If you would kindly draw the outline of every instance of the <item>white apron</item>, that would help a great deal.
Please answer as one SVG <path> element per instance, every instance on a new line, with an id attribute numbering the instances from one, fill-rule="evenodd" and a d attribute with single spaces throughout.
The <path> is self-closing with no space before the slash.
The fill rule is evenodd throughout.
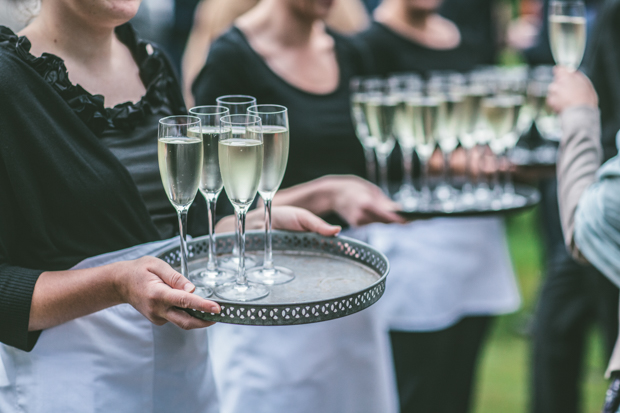
<path id="1" fill-rule="evenodd" d="M 217 324 L 209 330 L 210 348 L 222 413 L 391 413 L 396 411 L 395 389 L 392 376 L 391 357 L 387 335 L 379 326 L 373 306 L 356 314 L 335 320 L 312 324 L 293 326 L 245 326 L 225 324 Z"/>
<path id="2" fill-rule="evenodd" d="M 520 298 L 507 246 L 503 219 L 495 217 L 441 218 L 417 221 L 404 225 L 373 224 L 368 228 L 370 244 L 385 254 L 390 262 L 390 272 L 384 295 L 376 305 L 388 329 L 407 332 L 436 331 L 448 328 L 466 316 L 495 315 L 509 313 L 517 310 L 520 304 Z"/>
<path id="3" fill-rule="evenodd" d="M 124 303 L 43 331 L 33 351 L 25 352 L 0 343 L 0 412 L 7 413 L 212 413 L 218 412 L 217 398 L 209 361 L 206 329 L 185 331 L 170 323 L 159 327 L 154 325 L 128 304 Z M 85 260 L 73 268 L 89 268 L 117 261 L 134 259 L 146 255 L 155 255 L 163 249 L 175 245 L 178 240 L 168 240 L 139 246 Z"/>

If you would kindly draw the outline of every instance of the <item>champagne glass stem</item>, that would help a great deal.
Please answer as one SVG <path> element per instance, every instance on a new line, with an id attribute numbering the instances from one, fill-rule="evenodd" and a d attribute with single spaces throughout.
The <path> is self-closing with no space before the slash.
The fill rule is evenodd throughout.
<path id="1" fill-rule="evenodd" d="M 412 175 L 413 169 L 413 150 L 407 149 L 402 149 L 403 159 L 403 168 L 404 172 L 403 181 L 403 186 L 409 188 L 414 188 Z"/>
<path id="2" fill-rule="evenodd" d="M 380 178 L 380 186 L 383 192 L 389 197 L 388 176 L 388 158 L 385 154 L 377 153 L 377 158 L 379 166 Z"/>
<path id="3" fill-rule="evenodd" d="M 187 209 L 177 210 L 178 219 L 179 221 L 180 235 L 180 248 L 181 268 L 181 272 L 184 277 L 188 278 L 187 252 L 186 238 L 187 218 Z"/>
<path id="4" fill-rule="evenodd" d="M 443 157 L 443 161 L 442 180 L 446 185 L 450 185 L 450 158 L 451 152 L 447 151 L 442 151 Z"/>
<path id="5" fill-rule="evenodd" d="M 366 170 L 367 176 L 370 182 L 376 183 L 376 167 L 375 154 L 373 149 L 364 147 L 364 152 L 366 164 Z"/>
<path id="6" fill-rule="evenodd" d="M 425 201 L 430 202 L 431 200 L 431 195 L 429 181 L 429 159 L 425 159 L 420 156 L 420 160 L 422 168 L 422 196 Z"/>
<path id="7" fill-rule="evenodd" d="M 505 179 L 504 188 L 504 192 L 510 194 L 514 194 L 515 192 L 511 167 L 510 156 L 509 158 L 510 151 L 508 150 L 505 154 L 504 158 L 506 166 Z"/>
<path id="8" fill-rule="evenodd" d="M 215 259 L 216 255 L 216 247 L 214 235 L 214 231 L 216 214 L 216 205 L 217 197 L 208 197 L 207 199 L 209 227 L 209 239 L 208 258 L 207 269 L 210 271 L 217 271 L 217 264 Z"/>
<path id="9" fill-rule="evenodd" d="M 264 199 L 265 219 L 265 252 L 263 268 L 269 270 L 274 268 L 273 258 L 272 241 L 272 217 L 271 215 L 272 199 Z"/>
<path id="10" fill-rule="evenodd" d="M 245 271 L 245 225 L 246 213 L 245 209 L 236 208 L 237 224 L 237 237 L 239 244 L 239 261 L 238 272 L 236 281 L 237 285 L 243 286 L 247 285 L 247 279 Z"/>

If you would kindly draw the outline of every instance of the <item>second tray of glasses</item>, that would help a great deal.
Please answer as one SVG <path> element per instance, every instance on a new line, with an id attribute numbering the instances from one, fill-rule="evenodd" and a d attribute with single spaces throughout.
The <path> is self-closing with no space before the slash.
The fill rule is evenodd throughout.
<path id="1" fill-rule="evenodd" d="M 192 310 L 185 310 L 190 314 L 203 320 L 246 325 L 289 325 L 313 323 L 343 317 L 360 311 L 375 303 L 383 295 L 389 264 L 385 256 L 367 244 L 345 237 L 324 237 L 317 234 L 280 231 L 273 231 L 274 260 L 276 264 L 292 269 L 296 278 L 289 283 L 271 286 L 270 294 L 265 298 L 250 302 L 232 302 L 220 299 L 216 295 L 207 298 L 220 304 L 221 314 L 213 314 Z M 190 271 L 206 265 L 208 250 L 208 237 L 200 237 L 188 242 Z M 262 253 L 264 246 L 264 231 L 249 231 L 246 235 L 246 252 L 253 254 Z M 224 256 L 232 254 L 234 233 L 216 236 L 217 255 Z M 180 261 L 179 247 L 162 252 L 158 257 L 178 269 Z"/>
<path id="2" fill-rule="evenodd" d="M 525 185 L 515 185 L 515 198 L 513 203 L 503 203 L 500 205 L 493 205 L 489 202 L 479 206 L 474 206 L 467 208 L 460 208 L 457 206 L 449 210 L 443 209 L 440 203 L 435 203 L 426 208 L 396 211 L 398 214 L 410 220 L 419 219 L 425 219 L 439 217 L 464 217 L 494 215 L 514 213 L 526 210 L 535 206 L 540 202 L 540 193 L 536 188 Z"/>

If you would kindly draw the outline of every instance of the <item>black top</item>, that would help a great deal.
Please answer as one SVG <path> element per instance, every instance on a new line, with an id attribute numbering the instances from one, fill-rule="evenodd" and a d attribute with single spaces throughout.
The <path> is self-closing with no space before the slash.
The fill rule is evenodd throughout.
<path id="1" fill-rule="evenodd" d="M 469 71 L 480 65 L 493 64 L 492 55 L 480 44 L 481 35 L 468 26 L 463 27 L 459 26 L 461 37 L 461 42 L 456 48 L 445 50 L 430 49 L 403 36 L 382 24 L 374 21 L 367 30 L 361 33 L 357 37 L 366 44 L 374 59 L 376 73 L 384 76 L 392 73 L 407 72 L 417 72 L 423 74 L 436 70 Z"/>
<path id="2" fill-rule="evenodd" d="M 183 113 L 185 109 L 179 87 L 167 61 L 160 51 L 136 40 L 134 32 L 128 24 L 116 29 L 117 37 L 128 46 L 140 68 L 140 76 L 147 89 L 146 95 L 137 104 L 127 103 L 105 109 L 102 97 L 92 95 L 79 86 L 70 84 L 64 64 L 59 57 L 44 53 L 40 58 L 29 54 L 30 42 L 24 37 L 18 37 L 6 27 L 0 27 L 0 100 L 0 129 L 2 133 L 0 154 L 0 341 L 20 349 L 31 350 L 39 333 L 27 333 L 30 305 L 35 282 L 42 271 L 67 269 L 88 257 L 160 239 L 160 234 L 139 191 L 143 183 L 134 181 L 129 171 L 107 147 L 106 143 L 150 137 L 151 145 L 156 147 L 157 117 Z"/>
<path id="3" fill-rule="evenodd" d="M 356 137 L 350 116 L 349 85 L 350 78 L 364 72 L 365 64 L 361 53 L 352 41 L 344 37 L 330 32 L 335 41 L 335 49 L 340 72 L 340 82 L 333 92 L 325 94 L 308 93 L 288 83 L 270 69 L 262 57 L 253 50 L 242 32 L 234 26 L 214 42 L 210 49 L 207 62 L 193 85 L 193 91 L 197 105 L 214 104 L 218 96 L 230 94 L 242 94 L 254 96 L 259 104 L 279 104 L 288 107 L 290 134 L 289 160 L 281 188 L 285 188 L 329 174 L 352 174 L 364 176 L 365 170 L 363 151 L 360 143 Z"/>

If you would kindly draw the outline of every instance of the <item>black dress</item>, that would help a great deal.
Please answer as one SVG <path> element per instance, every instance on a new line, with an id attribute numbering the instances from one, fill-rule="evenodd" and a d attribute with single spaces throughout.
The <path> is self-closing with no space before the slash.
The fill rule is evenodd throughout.
<path id="1" fill-rule="evenodd" d="M 407 38 L 378 22 L 373 22 L 367 30 L 359 34 L 358 38 L 368 47 L 374 61 L 376 73 L 384 76 L 392 73 L 407 72 L 416 72 L 426 76 L 430 71 L 447 70 L 465 72 L 471 70 L 480 65 L 493 64 L 492 55 L 479 46 L 480 34 L 469 28 L 465 29 L 459 26 L 461 34 L 461 42 L 456 48 L 447 50 L 437 50 L 426 47 Z"/>
<path id="2" fill-rule="evenodd" d="M 30 55 L 30 42 L 4 27 L 0 27 L 0 190 L 0 342 L 25 350 L 33 349 L 40 332 L 28 333 L 30 306 L 35 283 L 42 271 L 67 270 L 85 258 L 174 235 L 175 213 L 166 198 L 157 167 L 157 122 L 159 117 L 186 112 L 178 83 L 166 59 L 158 49 L 137 40 L 130 25 L 116 28 L 116 35 L 130 50 L 140 69 L 140 76 L 148 92 L 138 103 L 126 103 L 105 109 L 103 98 L 70 83 L 63 61 L 56 56 L 44 53 L 40 58 Z"/>
<path id="3" fill-rule="evenodd" d="M 364 177 L 365 172 L 363 149 L 356 136 L 350 116 L 349 81 L 352 77 L 363 73 L 367 65 L 362 54 L 352 41 L 342 36 L 332 33 L 340 72 L 340 82 L 333 92 L 325 94 L 314 94 L 299 89 L 284 80 L 271 70 L 261 56 L 254 51 L 241 31 L 234 26 L 212 44 L 207 62 L 193 85 L 193 92 L 197 105 L 215 104 L 217 96 L 232 94 L 254 95 L 258 104 L 279 104 L 288 107 L 290 134 L 289 158 L 281 188 L 285 188 L 329 174 L 352 174 Z M 337 222 L 333 216 L 330 221 Z"/>

